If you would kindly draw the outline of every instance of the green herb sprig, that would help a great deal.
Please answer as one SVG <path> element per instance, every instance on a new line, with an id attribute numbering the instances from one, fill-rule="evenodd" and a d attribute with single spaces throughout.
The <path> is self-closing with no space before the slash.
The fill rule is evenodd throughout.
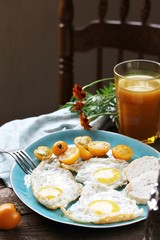
<path id="1" fill-rule="evenodd" d="M 82 87 L 82 89 L 86 94 L 85 98 L 83 100 L 83 112 L 85 116 L 90 121 L 94 120 L 95 119 L 100 116 L 108 115 L 113 122 L 117 125 L 117 111 L 116 102 L 115 89 L 115 85 L 112 80 L 114 79 L 112 78 L 105 78 L 93 82 L 89 84 Z M 109 81 L 109 82 L 108 86 L 104 86 L 96 91 L 93 95 L 89 90 L 91 87 L 100 82 L 104 82 L 105 81 Z M 69 107 L 70 112 L 75 112 L 75 104 L 77 100 L 73 95 L 69 102 L 68 102 L 62 107 Z M 78 109 L 76 112 L 79 113 Z"/>

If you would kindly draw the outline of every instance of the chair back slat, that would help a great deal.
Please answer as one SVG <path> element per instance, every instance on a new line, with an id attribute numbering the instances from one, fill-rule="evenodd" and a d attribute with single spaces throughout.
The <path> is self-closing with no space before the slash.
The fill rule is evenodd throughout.
<path id="1" fill-rule="evenodd" d="M 150 0 L 144 0 L 144 2 L 141 8 L 141 21 L 143 25 L 147 24 L 147 20 L 148 21 L 151 9 L 151 5 Z"/>
<path id="2" fill-rule="evenodd" d="M 120 6 L 120 20 L 122 24 L 125 23 L 128 15 L 130 5 L 130 1 L 128 0 L 122 0 Z"/>
<path id="3" fill-rule="evenodd" d="M 105 18 L 107 12 L 108 2 L 107 0 L 100 0 L 98 6 L 98 17 L 100 22 L 104 22 Z"/>

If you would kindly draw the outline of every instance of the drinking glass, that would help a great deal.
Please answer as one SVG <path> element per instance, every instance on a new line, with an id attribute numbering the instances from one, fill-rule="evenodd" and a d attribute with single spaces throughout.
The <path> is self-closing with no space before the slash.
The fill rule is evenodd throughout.
<path id="1" fill-rule="evenodd" d="M 118 125 L 120 133 L 134 138 L 139 140 L 144 141 L 151 138 L 155 140 L 160 130 L 160 63 L 154 61 L 138 59 L 139 60 L 130 60 L 117 64 L 114 68 L 114 74 L 116 90 L 116 94 L 118 115 Z"/>

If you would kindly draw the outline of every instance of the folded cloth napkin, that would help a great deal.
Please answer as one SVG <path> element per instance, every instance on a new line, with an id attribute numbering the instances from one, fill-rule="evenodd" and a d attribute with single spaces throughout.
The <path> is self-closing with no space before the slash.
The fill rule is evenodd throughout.
<path id="1" fill-rule="evenodd" d="M 79 122 L 79 117 L 76 113 L 71 113 L 68 108 L 64 108 L 66 109 L 61 109 L 51 113 L 42 115 L 35 117 L 26 118 L 21 120 L 14 120 L 9 122 L 5 124 L 0 127 L 0 149 L 7 151 L 12 151 L 26 148 L 30 144 L 36 140 L 51 133 L 62 130 L 69 129 L 80 129 L 82 128 Z M 14 162 L 13 158 L 7 154 L 0 154 L 0 178 L 2 178 L 8 187 L 11 187 L 9 175 L 10 175 L 10 171 Z M 107 129 L 109 122 L 109 117 L 100 117 L 92 122 L 91 123 L 93 129 Z"/>

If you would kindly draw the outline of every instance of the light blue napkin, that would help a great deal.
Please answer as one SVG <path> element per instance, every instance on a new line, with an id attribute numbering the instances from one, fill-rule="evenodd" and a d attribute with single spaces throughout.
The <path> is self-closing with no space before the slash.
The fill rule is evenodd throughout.
<path id="1" fill-rule="evenodd" d="M 82 129 L 82 128 L 79 122 L 79 116 L 76 114 L 70 112 L 68 108 L 64 108 L 66 109 L 61 109 L 56 111 L 52 113 L 41 115 L 37 117 L 32 117 L 20 120 L 11 121 L 5 124 L 0 127 L 0 149 L 7 151 L 12 151 L 26 148 L 29 145 L 36 140 L 51 133 L 62 130 L 69 129 Z M 2 178 L 8 187 L 11 187 L 9 176 L 10 175 L 10 171 L 14 162 L 13 158 L 7 154 L 0 154 L 0 178 Z M 94 129 L 105 129 L 107 125 L 105 124 L 109 121 L 109 117 L 100 117 L 91 123 Z"/>

